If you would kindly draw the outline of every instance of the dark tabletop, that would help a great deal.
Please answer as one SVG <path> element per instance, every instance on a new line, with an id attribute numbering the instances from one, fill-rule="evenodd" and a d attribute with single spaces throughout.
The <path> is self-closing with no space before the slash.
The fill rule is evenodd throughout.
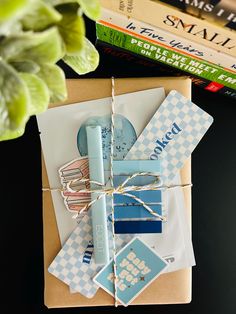
<path id="1" fill-rule="evenodd" d="M 57 309 L 49 310 L 53 313 L 106 313 L 123 312 L 128 313 L 134 310 L 138 313 L 144 312 L 164 314 L 171 313 L 216 314 L 221 313 L 227 314 L 236 313 L 236 251 L 235 247 L 236 231 L 236 101 L 230 98 L 211 93 L 197 87 L 193 87 L 192 100 L 203 109 L 213 116 L 215 121 L 192 155 L 192 200 L 193 242 L 197 265 L 193 269 L 193 288 L 192 303 L 185 305 L 140 306 L 120 307 L 116 309 L 112 307 L 93 308 Z M 0 306 L 2 313 L 13 313 L 21 310 L 26 314 L 47 313 L 48 309 L 44 306 L 43 295 L 44 284 L 43 279 L 43 252 L 42 219 L 41 166 L 41 151 L 39 135 L 36 118 L 32 117 L 27 125 L 25 133 L 21 138 L 0 143 L 1 193 L 0 205 L 1 211 L 1 255 L 0 282 L 2 287 L 1 291 Z M 124 62 L 101 55 L 100 65 L 95 72 L 79 78 L 92 77 L 128 77 L 159 76 L 158 70 L 129 65 Z M 88 37 L 94 42 L 94 26 L 91 22 L 88 26 Z M 63 65 L 67 77 L 79 77 L 75 73 Z"/>

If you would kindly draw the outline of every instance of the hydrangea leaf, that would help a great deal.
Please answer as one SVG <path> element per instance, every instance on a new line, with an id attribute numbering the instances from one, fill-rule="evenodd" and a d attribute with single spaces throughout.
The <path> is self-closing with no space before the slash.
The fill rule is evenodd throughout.
<path id="1" fill-rule="evenodd" d="M 84 14 L 90 18 L 90 19 L 95 20 L 99 19 L 101 13 L 100 8 L 100 4 L 98 0 L 89 0 L 91 1 L 85 0 L 78 0 L 78 2 L 80 5 Z"/>
<path id="2" fill-rule="evenodd" d="M 100 16 L 100 5 L 99 0 L 43 0 L 45 1 L 48 3 L 49 3 L 54 6 L 73 2 L 77 2 L 81 7 L 82 10 L 86 16 L 93 20 L 97 20 Z"/>
<path id="3" fill-rule="evenodd" d="M 34 74 L 24 73 L 20 73 L 21 78 L 25 83 L 28 89 L 29 94 L 30 98 L 29 109 L 29 115 L 33 115 L 41 113 L 47 109 L 49 102 L 50 97 L 48 88 L 44 81 L 36 75 Z"/>
<path id="4" fill-rule="evenodd" d="M 75 55 L 71 56 L 67 55 L 64 56 L 63 61 L 71 67 L 76 73 L 81 74 L 85 74 L 91 71 L 93 71 L 97 68 L 99 61 L 99 55 L 96 49 L 90 41 L 86 38 L 84 38 L 84 49 Z"/>
<path id="5" fill-rule="evenodd" d="M 50 96 L 50 102 L 53 103 L 65 100 L 67 96 L 67 92 L 65 80 L 65 75 L 62 69 L 60 68 L 56 65 L 55 65 L 46 64 L 42 65 L 40 70 L 38 73 L 39 77 L 44 80 L 45 84 L 46 83 L 49 90 Z"/>
<path id="6" fill-rule="evenodd" d="M 9 36 L 11 34 L 18 33 L 22 31 L 22 25 L 17 19 L 11 18 L 13 19 L 8 20 L 4 23 L 0 23 L 0 36 Z"/>
<path id="7" fill-rule="evenodd" d="M 3 22 L 9 19 L 13 16 L 18 14 L 25 10 L 25 9 L 30 2 L 30 0 L 16 0 L 18 1 L 10 0 L 0 0 L 0 22 Z"/>
<path id="8" fill-rule="evenodd" d="M 71 4 L 63 5 L 62 5 L 58 7 L 59 12 L 62 14 L 62 19 L 58 24 L 58 28 L 61 35 L 64 41 L 66 48 L 66 53 L 68 54 L 72 54 L 76 53 L 83 48 L 84 43 L 83 39 L 85 35 L 85 26 L 84 21 L 82 16 L 78 15 L 78 4 L 74 3 Z"/>
<path id="9" fill-rule="evenodd" d="M 40 70 L 40 66 L 36 63 L 31 60 L 26 60 L 24 61 L 14 61 L 10 63 L 18 72 L 33 73 L 35 74 L 36 73 Z"/>
<path id="10" fill-rule="evenodd" d="M 60 36 L 56 26 L 45 31 L 37 33 L 31 32 L 24 33 L 17 35 L 11 35 L 7 37 L 1 41 L 0 52 L 0 56 L 4 59 L 9 61 L 26 60 L 30 59 L 38 63 L 54 63 L 61 59 L 64 54 L 63 43 Z"/>
<path id="11" fill-rule="evenodd" d="M 22 127 L 15 130 L 12 130 L 8 129 L 4 131 L 0 134 L 0 141 L 8 140 L 17 138 L 23 135 L 25 130 L 25 129 L 26 128 Z"/>
<path id="12" fill-rule="evenodd" d="M 59 22 L 62 18 L 61 14 L 50 5 L 47 4 L 42 1 L 38 0 L 38 1 L 32 3 L 31 7 L 24 16 L 21 20 L 24 29 L 27 30 L 41 31 L 55 23 Z"/>
<path id="13" fill-rule="evenodd" d="M 16 130 L 24 125 L 27 120 L 29 116 L 29 95 L 24 81 L 20 78 L 18 74 L 11 66 L 0 60 L 0 74 L 1 72 L 0 81 L 0 135 L 1 135 L 8 130 Z"/>

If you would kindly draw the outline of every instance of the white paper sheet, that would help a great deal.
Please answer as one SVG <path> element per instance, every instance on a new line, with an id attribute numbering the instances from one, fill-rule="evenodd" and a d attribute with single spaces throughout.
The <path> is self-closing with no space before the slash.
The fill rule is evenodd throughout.
<path id="1" fill-rule="evenodd" d="M 111 113 L 111 98 L 104 98 L 70 105 L 62 106 L 50 109 L 40 115 L 36 116 L 41 134 L 41 142 L 46 165 L 50 188 L 61 188 L 58 170 L 63 164 L 80 156 L 77 146 L 77 133 L 82 123 L 88 118 L 92 116 L 103 116 Z M 138 137 L 165 98 L 165 93 L 163 88 L 156 88 L 118 96 L 115 99 L 115 112 L 122 115 L 128 119 L 135 130 Z M 62 244 L 66 241 L 69 236 L 76 226 L 76 221 L 72 219 L 72 214 L 66 210 L 60 192 L 54 191 L 52 195 L 60 239 Z"/>

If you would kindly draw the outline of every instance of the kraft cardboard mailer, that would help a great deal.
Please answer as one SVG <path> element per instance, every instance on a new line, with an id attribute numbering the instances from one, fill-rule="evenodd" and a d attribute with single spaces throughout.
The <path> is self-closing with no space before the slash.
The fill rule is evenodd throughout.
<path id="1" fill-rule="evenodd" d="M 69 287 L 48 272 L 48 268 L 61 248 L 51 194 L 50 191 L 43 191 L 43 213 L 44 257 L 44 269 L 45 285 L 44 298 L 45 304 L 48 308 L 71 307 L 96 306 L 114 305 L 114 299 L 107 293 L 100 288 L 94 298 L 89 299 L 78 293 L 72 295 L 69 291 Z M 162 275 L 144 290 L 132 303 L 136 305 L 153 304 L 165 304 L 188 303 L 191 301 L 191 268 Z M 167 77 L 165 78 L 141 78 L 115 79 L 115 93 L 116 95 L 159 87 L 164 87 L 167 95 L 170 90 L 174 89 L 178 91 L 188 98 L 191 98 L 191 83 L 190 79 L 184 77 L 178 78 Z M 59 106 L 91 100 L 108 97 L 111 97 L 111 79 L 73 79 L 67 80 L 68 96 L 66 102 L 50 106 L 51 107 Z M 189 159 L 181 170 L 182 184 L 191 184 L 191 161 Z M 188 221 L 191 226 L 191 186 L 183 190 L 184 191 Z M 42 156 L 42 182 L 43 188 L 49 186 L 47 174 L 44 162 Z"/>

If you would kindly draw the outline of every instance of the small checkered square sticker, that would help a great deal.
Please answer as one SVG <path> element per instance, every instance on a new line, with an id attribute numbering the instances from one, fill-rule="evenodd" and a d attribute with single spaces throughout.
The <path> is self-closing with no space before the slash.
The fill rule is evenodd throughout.
<path id="1" fill-rule="evenodd" d="M 164 185 L 170 185 L 177 172 L 183 165 L 186 160 L 191 154 L 214 120 L 211 116 L 175 90 L 172 90 L 168 95 L 152 118 L 135 143 L 127 155 L 125 159 L 161 159 L 163 173 L 162 177 Z"/>

